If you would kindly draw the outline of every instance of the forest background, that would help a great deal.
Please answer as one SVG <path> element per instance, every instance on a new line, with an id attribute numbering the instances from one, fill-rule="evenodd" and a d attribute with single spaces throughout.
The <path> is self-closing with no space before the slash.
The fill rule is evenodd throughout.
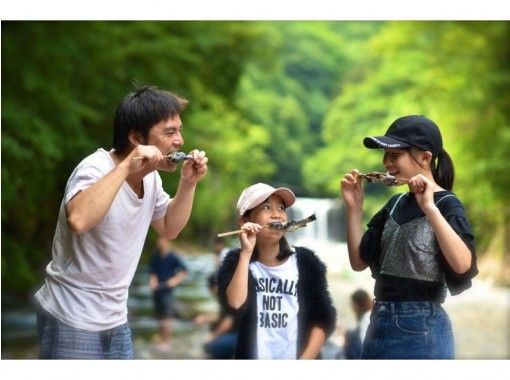
<path id="1" fill-rule="evenodd" d="M 354 167 L 364 171 L 383 170 L 381 153 L 363 148 L 362 140 L 366 135 L 382 134 L 393 120 L 405 114 L 424 114 L 438 123 L 456 167 L 455 193 L 462 199 L 476 236 L 479 259 L 500 284 L 510 285 L 510 206 L 508 202 L 510 148 L 510 21 L 2 21 L 2 123 L 1 136 L 2 226 L 1 259 L 2 292 L 26 296 L 41 284 L 45 266 L 51 258 L 51 245 L 66 181 L 76 164 L 99 147 L 111 148 L 113 113 L 118 102 L 137 86 L 152 85 L 175 92 L 191 101 L 183 115 L 185 150 L 204 149 L 209 157 L 209 172 L 198 187 L 191 221 L 178 239 L 198 247 L 208 247 L 215 233 L 235 227 L 234 205 L 241 189 L 258 181 L 291 187 L 299 197 L 339 197 L 339 180 Z M 392 192 L 405 192 L 404 188 L 367 187 L 365 218 L 366 222 Z M 164 186 L 170 194 L 175 192 L 179 175 L 162 175 Z"/>

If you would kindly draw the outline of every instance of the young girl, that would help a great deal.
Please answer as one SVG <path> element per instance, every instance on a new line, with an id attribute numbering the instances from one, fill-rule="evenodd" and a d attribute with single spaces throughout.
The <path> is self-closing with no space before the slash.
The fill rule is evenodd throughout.
<path id="1" fill-rule="evenodd" d="M 237 204 L 239 223 L 243 231 L 240 235 L 240 247 L 231 251 L 223 261 L 218 274 L 219 296 L 226 308 L 237 315 L 240 324 L 236 348 L 235 359 L 313 359 L 318 356 L 324 343 L 335 327 L 336 315 L 327 287 L 325 266 L 310 249 L 299 247 L 290 248 L 284 236 L 284 231 L 267 228 L 268 224 L 274 222 L 286 223 L 287 219 L 286 208 L 295 203 L 295 197 L 291 190 L 284 188 L 276 189 L 266 184 L 258 183 L 249 187 L 242 192 Z"/>
<path id="2" fill-rule="evenodd" d="M 471 280 L 477 273 L 474 238 L 461 202 L 452 192 L 454 176 L 452 161 L 443 147 L 441 134 L 436 124 L 425 116 L 403 116 L 393 122 L 384 136 L 366 137 L 363 142 L 367 148 L 385 148 L 383 163 L 388 173 L 398 178 L 398 185 L 408 184 L 409 192 L 393 196 L 387 203 L 369 222 L 367 231 L 363 234 L 362 223 L 363 190 L 362 179 L 357 170 L 351 170 L 341 182 L 341 192 L 347 208 L 347 240 L 350 263 L 354 270 L 361 271 L 369 266 L 376 281 L 374 293 L 376 298 L 362 352 L 362 358 L 373 359 L 391 358 L 438 359 L 454 359 L 454 346 L 451 322 L 441 305 L 444 301 L 447 287 L 452 295 L 458 294 L 471 286 Z"/>

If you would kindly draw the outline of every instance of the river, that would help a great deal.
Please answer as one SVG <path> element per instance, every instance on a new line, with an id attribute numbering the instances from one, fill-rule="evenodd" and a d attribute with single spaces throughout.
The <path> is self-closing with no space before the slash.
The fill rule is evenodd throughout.
<path id="1" fill-rule="evenodd" d="M 198 326 L 193 323 L 193 317 L 199 313 L 217 312 L 217 304 L 206 286 L 206 278 L 214 269 L 214 256 L 210 253 L 205 252 L 200 254 L 187 254 L 183 256 L 189 270 L 189 276 L 176 290 L 176 306 L 178 317 L 174 323 L 172 350 L 168 352 L 159 352 L 152 343 L 157 330 L 157 323 L 152 314 L 152 302 L 148 285 L 148 272 L 146 267 L 139 266 L 129 293 L 128 316 L 132 329 L 136 359 L 205 359 L 202 343 L 208 331 L 206 326 Z M 298 198 L 299 209 L 294 207 L 290 217 L 295 220 L 305 217 L 314 212 L 318 219 L 305 228 L 288 235 L 290 243 L 313 248 L 327 266 L 329 287 L 338 315 L 338 328 L 325 346 L 324 357 L 332 359 L 342 343 L 341 330 L 355 326 L 355 319 L 349 304 L 349 296 L 355 289 L 362 288 L 372 294 L 373 282 L 368 269 L 361 273 L 350 270 L 345 244 L 335 231 L 343 231 L 338 200 L 316 200 L 309 198 Z M 461 359 L 510 359 L 510 289 L 495 286 L 489 281 L 475 278 L 472 287 L 460 295 L 447 298 L 444 306 L 452 321 L 456 346 L 456 358 Z M 36 359 L 38 354 L 35 313 L 28 300 L 18 300 L 2 294 L 2 359 Z"/>
<path id="2" fill-rule="evenodd" d="M 213 254 L 201 255 L 188 255 L 183 256 L 190 269 L 190 277 L 176 290 L 177 308 L 180 316 L 174 323 L 173 349 L 169 352 L 160 352 L 153 346 L 152 341 L 157 329 L 157 323 L 152 316 L 152 305 L 148 285 L 146 268 L 141 267 L 137 273 L 130 292 L 129 309 L 129 318 L 133 331 L 133 337 L 136 359 L 205 359 L 201 345 L 208 331 L 206 326 L 197 326 L 192 321 L 192 317 L 200 312 L 213 312 L 217 310 L 217 305 L 208 291 L 205 280 L 213 265 Z M 459 296 L 448 297 L 444 305 L 450 316 L 453 324 L 456 346 L 456 357 L 460 359 L 510 359 L 510 330 L 509 315 L 510 289 L 498 287 L 486 281 L 474 280 L 472 287 Z M 349 296 L 356 289 L 360 287 L 372 293 L 373 283 L 368 271 L 357 273 L 349 269 L 346 257 L 345 247 L 338 245 L 336 250 L 323 257 L 329 268 L 333 268 L 328 275 L 329 287 L 338 315 L 338 332 L 333 335 L 328 344 L 330 348 L 342 344 L 340 329 L 355 326 L 354 316 L 349 305 Z M 23 305 L 12 306 L 14 302 L 2 299 L 2 359 L 36 359 L 38 350 L 36 339 L 35 315 L 28 301 Z"/>

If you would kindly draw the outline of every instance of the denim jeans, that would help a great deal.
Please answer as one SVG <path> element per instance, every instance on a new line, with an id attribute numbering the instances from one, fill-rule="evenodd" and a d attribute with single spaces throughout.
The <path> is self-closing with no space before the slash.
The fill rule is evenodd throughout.
<path id="1" fill-rule="evenodd" d="M 237 339 L 237 332 L 230 332 L 220 336 L 209 342 L 204 345 L 204 349 L 209 356 L 210 359 L 234 359 L 236 341 Z"/>
<path id="2" fill-rule="evenodd" d="M 454 344 L 452 327 L 449 317 L 439 303 L 429 302 L 375 302 L 371 315 L 370 323 L 362 350 L 361 359 L 454 359 Z"/>
<path id="3" fill-rule="evenodd" d="M 39 335 L 40 351 L 39 359 L 132 359 L 134 358 L 131 336 L 131 331 L 128 323 L 107 330 L 99 331 L 88 331 L 72 327 L 60 321 L 45 311 L 37 310 L 37 326 Z"/>

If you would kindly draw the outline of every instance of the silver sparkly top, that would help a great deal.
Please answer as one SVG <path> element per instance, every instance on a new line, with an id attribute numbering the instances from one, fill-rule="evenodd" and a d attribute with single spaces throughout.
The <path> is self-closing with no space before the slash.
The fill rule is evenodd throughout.
<path id="1" fill-rule="evenodd" d="M 401 196 L 394 205 L 385 224 L 381 239 L 381 246 L 382 250 L 380 259 L 381 267 L 380 273 L 410 279 L 428 281 L 445 282 L 445 274 L 440 263 L 440 257 L 441 253 L 431 225 L 425 216 L 419 217 L 401 225 L 394 220 L 392 214 L 401 198 Z M 438 203 L 448 196 L 439 199 Z"/>
<path id="2" fill-rule="evenodd" d="M 433 229 L 425 216 L 413 220 L 402 225 L 400 225 L 390 216 L 386 222 L 382 235 L 381 273 L 401 277 L 418 280 L 444 282 L 445 277 L 439 261 L 439 248 L 435 240 Z"/>

